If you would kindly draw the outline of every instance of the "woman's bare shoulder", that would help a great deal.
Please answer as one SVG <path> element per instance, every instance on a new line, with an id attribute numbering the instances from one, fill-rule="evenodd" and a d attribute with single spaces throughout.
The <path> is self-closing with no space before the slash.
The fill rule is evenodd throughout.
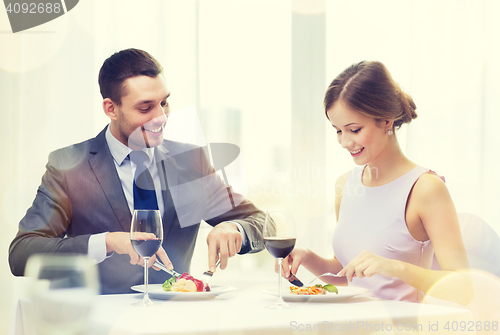
<path id="1" fill-rule="evenodd" d="M 432 193 L 436 191 L 448 190 L 443 180 L 438 175 L 431 171 L 429 172 L 422 174 L 419 178 L 415 184 L 414 188 L 422 193 L 429 195 L 429 192 Z"/>
<path id="2" fill-rule="evenodd" d="M 432 205 L 433 208 L 437 203 L 449 202 L 451 199 L 449 192 L 443 180 L 439 176 L 432 172 L 429 172 L 424 174 L 418 179 L 413 188 L 412 192 L 412 196 L 418 203 L 426 208 L 427 205 Z"/>

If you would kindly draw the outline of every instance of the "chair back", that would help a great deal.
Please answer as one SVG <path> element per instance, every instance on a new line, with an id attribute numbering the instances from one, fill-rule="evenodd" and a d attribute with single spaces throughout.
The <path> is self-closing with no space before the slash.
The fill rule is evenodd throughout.
<path id="1" fill-rule="evenodd" d="M 500 277 L 500 237 L 490 225 L 475 214 L 467 213 L 458 213 L 458 217 L 465 248 L 467 253 L 471 269 L 478 269 L 489 272 Z M 432 269 L 440 269 L 435 254 Z"/>

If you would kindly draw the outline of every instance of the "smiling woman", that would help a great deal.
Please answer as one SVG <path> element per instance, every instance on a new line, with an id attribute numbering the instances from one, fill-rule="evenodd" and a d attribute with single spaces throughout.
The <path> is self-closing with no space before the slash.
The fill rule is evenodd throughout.
<path id="1" fill-rule="evenodd" d="M 352 285 L 369 289 L 374 296 L 385 299 L 420 302 L 433 285 L 444 277 L 451 277 L 452 292 L 432 292 L 442 299 L 453 300 L 466 305 L 470 300 L 470 291 L 462 288 L 470 286 L 467 256 L 463 244 L 455 208 L 444 183 L 430 170 L 413 163 L 403 153 L 393 131 L 417 116 L 412 98 L 402 92 L 382 63 L 362 61 L 349 67 L 333 80 L 325 95 L 325 114 L 337 132 L 339 144 L 349 151 L 358 167 L 339 178 L 335 203 L 337 222 L 333 238 L 334 258 L 324 259 L 308 249 L 294 249 L 284 264 L 285 269 L 295 273 L 301 264 L 316 275 L 328 271 L 346 278 L 332 278 L 332 283 Z M 434 251 L 443 271 L 430 270 Z M 362 191 L 354 193 L 348 191 L 354 188 Z"/>
<path id="2" fill-rule="evenodd" d="M 382 147 L 388 145 L 390 137 L 378 136 L 386 132 L 390 136 L 405 123 L 409 123 L 413 119 L 417 117 L 415 104 L 410 96 L 403 92 L 398 84 L 394 81 L 384 65 L 379 62 L 367 62 L 363 61 L 344 70 L 329 86 L 324 99 L 325 114 L 337 131 L 337 137 L 342 147 L 349 150 L 357 165 L 366 164 L 375 159 L 380 152 Z M 393 150 L 401 152 L 397 141 L 389 142 L 394 146 Z M 373 143 L 368 147 L 364 145 L 368 143 Z M 386 159 L 389 157 L 380 157 L 380 159 Z"/>

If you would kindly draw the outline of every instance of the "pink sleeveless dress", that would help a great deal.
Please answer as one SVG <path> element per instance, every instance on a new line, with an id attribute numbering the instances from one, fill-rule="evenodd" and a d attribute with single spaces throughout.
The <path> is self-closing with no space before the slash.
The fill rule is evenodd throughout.
<path id="1" fill-rule="evenodd" d="M 434 251 L 430 240 L 422 242 L 414 239 L 409 232 L 406 225 L 405 214 L 407 199 L 412 188 L 421 175 L 431 170 L 421 167 L 417 167 L 399 178 L 387 184 L 376 187 L 367 187 L 362 184 L 362 174 L 365 166 L 358 166 L 349 173 L 345 185 L 339 213 L 339 219 L 334 231 L 333 240 L 334 254 L 344 267 L 364 250 L 386 258 L 396 259 L 426 268 L 431 268 Z M 378 274 L 368 278 L 354 278 L 350 285 L 361 287 L 369 289 L 372 295 L 384 299 L 414 302 L 420 302 L 424 294 L 401 280 L 397 278 L 389 278 Z"/>

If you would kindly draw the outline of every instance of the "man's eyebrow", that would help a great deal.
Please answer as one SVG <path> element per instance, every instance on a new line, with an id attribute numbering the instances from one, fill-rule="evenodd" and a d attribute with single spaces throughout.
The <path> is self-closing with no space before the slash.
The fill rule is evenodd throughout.
<path id="1" fill-rule="evenodd" d="M 135 104 L 136 106 L 144 104 L 146 104 L 154 102 L 153 100 L 142 100 L 144 101 L 140 101 Z M 168 93 L 162 100 L 162 101 L 168 99 L 170 97 L 170 93 Z"/>

